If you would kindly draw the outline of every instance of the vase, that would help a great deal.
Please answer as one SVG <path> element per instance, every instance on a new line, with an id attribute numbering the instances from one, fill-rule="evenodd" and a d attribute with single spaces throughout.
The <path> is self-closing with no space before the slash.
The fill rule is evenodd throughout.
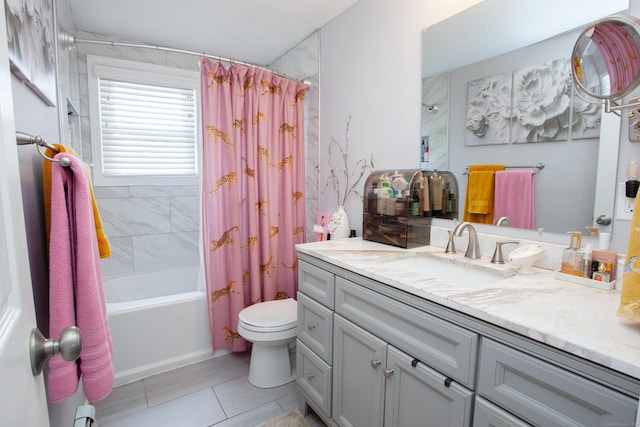
<path id="1" fill-rule="evenodd" d="M 331 236 L 331 240 L 344 239 L 349 237 L 350 229 L 349 220 L 346 212 L 343 206 L 339 206 L 337 211 L 333 215 L 328 227 Z"/>

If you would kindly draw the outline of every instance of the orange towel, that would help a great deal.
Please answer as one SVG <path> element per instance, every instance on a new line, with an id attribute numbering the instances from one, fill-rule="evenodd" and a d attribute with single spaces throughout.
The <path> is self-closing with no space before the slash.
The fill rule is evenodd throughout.
<path id="1" fill-rule="evenodd" d="M 93 208 L 93 212 L 100 258 L 106 258 L 110 256 L 110 245 L 107 237 L 104 231 L 97 203 L 95 199 L 93 188 L 91 181 L 91 172 L 89 167 L 85 162 L 84 166 L 89 182 L 90 189 Z M 47 247 L 49 243 L 51 206 L 51 177 L 52 163 L 48 160 L 43 160 L 43 184 L 44 200 L 45 220 Z M 78 158 L 78 153 L 72 148 L 55 142 L 54 146 L 61 152 L 70 153 Z M 47 148 L 45 152 L 46 156 L 52 158 L 57 154 L 54 150 Z"/>
<path id="2" fill-rule="evenodd" d="M 632 218 L 625 263 L 622 276 L 622 287 L 620 297 L 620 303 L 616 315 L 637 321 L 640 321 L 640 216 L 640 197 L 636 197 L 634 208 L 634 213 Z"/>
<path id="3" fill-rule="evenodd" d="M 506 168 L 501 164 L 477 164 L 469 166 L 469 176 L 467 184 L 464 209 L 463 214 L 463 221 L 490 224 L 493 222 L 494 190 L 495 184 L 495 172 Z"/>

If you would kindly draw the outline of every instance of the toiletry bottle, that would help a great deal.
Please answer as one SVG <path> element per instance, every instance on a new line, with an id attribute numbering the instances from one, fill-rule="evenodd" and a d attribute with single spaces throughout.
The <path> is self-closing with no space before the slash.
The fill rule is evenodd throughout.
<path id="1" fill-rule="evenodd" d="M 581 232 L 577 231 L 572 231 L 567 233 L 572 235 L 571 236 L 570 246 L 563 251 L 563 256 L 561 268 L 561 272 L 577 276 L 582 276 L 582 266 L 583 250 L 581 247 Z"/>
<path id="2" fill-rule="evenodd" d="M 592 276 L 591 268 L 592 268 L 592 244 L 586 244 L 584 250 L 582 262 L 582 276 L 586 278 L 591 278 Z"/>
<path id="3" fill-rule="evenodd" d="M 431 201 L 431 207 L 433 211 L 438 213 L 442 211 L 442 202 L 443 182 L 442 178 L 437 174 L 437 171 L 434 171 L 430 179 L 430 188 L 432 200 Z"/>
<path id="4" fill-rule="evenodd" d="M 429 177 L 424 174 L 422 184 L 422 211 L 423 217 L 431 217 L 432 213 L 431 212 L 430 187 Z"/>

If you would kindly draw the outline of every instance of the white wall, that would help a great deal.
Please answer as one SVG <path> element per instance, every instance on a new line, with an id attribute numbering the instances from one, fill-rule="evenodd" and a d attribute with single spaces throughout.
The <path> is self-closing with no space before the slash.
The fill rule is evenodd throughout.
<path id="1" fill-rule="evenodd" d="M 421 53 L 421 29 L 440 21 L 477 2 L 473 1 L 445 2 L 413 0 L 399 0 L 392 2 L 381 0 L 361 0 L 351 8 L 321 29 L 320 80 L 320 122 L 321 188 L 328 175 L 326 165 L 322 160 L 327 158 L 327 143 L 333 135 L 340 143 L 344 138 L 344 123 L 350 113 L 352 117 L 350 132 L 350 160 L 352 165 L 357 159 L 373 157 L 376 169 L 419 168 L 415 155 L 420 139 Z M 619 181 L 623 181 L 627 162 L 633 159 L 640 160 L 640 143 L 628 143 L 628 121 L 623 114 L 618 175 Z M 626 252 L 630 221 L 615 221 L 613 228 L 612 248 L 622 252 Z M 345 205 L 353 228 L 361 235 L 362 202 L 354 197 Z M 335 196 L 328 191 L 320 195 L 320 210 L 335 211 Z M 640 16 L 640 0 L 630 0 L 630 12 L 636 16 Z"/>
<path id="2" fill-rule="evenodd" d="M 345 122 L 351 114 L 349 138 L 351 166 L 359 159 L 369 159 L 372 154 L 375 170 L 392 169 L 419 169 L 421 81 L 421 29 L 476 3 L 478 0 L 462 0 L 455 2 L 447 2 L 416 0 L 361 0 L 352 7 L 321 29 L 320 60 L 320 188 L 324 187 L 328 175 L 327 158 L 327 145 L 332 136 L 343 145 L 345 141 Z M 357 236 L 361 235 L 362 202 L 356 197 L 351 197 L 346 205 L 352 228 L 357 230 Z M 336 209 L 335 195 L 330 189 L 320 194 L 320 210 L 330 212 Z"/>

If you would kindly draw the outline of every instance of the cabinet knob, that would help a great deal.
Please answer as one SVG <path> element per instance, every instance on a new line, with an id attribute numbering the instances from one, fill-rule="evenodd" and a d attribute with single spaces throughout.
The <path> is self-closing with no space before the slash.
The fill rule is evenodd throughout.
<path id="1" fill-rule="evenodd" d="M 394 371 L 393 369 L 385 369 L 383 372 L 386 379 L 390 378 L 393 375 Z"/>
<path id="2" fill-rule="evenodd" d="M 370 362 L 371 366 L 373 369 L 377 369 L 381 364 L 381 361 L 379 360 L 373 360 L 373 358 Z"/>
<path id="3" fill-rule="evenodd" d="M 312 330 L 316 328 L 316 324 L 314 323 L 308 323 L 307 328 L 310 330 Z"/>
<path id="4" fill-rule="evenodd" d="M 315 374 L 311 373 L 307 375 L 307 378 L 309 381 L 313 379 L 314 377 L 315 379 Z"/>

